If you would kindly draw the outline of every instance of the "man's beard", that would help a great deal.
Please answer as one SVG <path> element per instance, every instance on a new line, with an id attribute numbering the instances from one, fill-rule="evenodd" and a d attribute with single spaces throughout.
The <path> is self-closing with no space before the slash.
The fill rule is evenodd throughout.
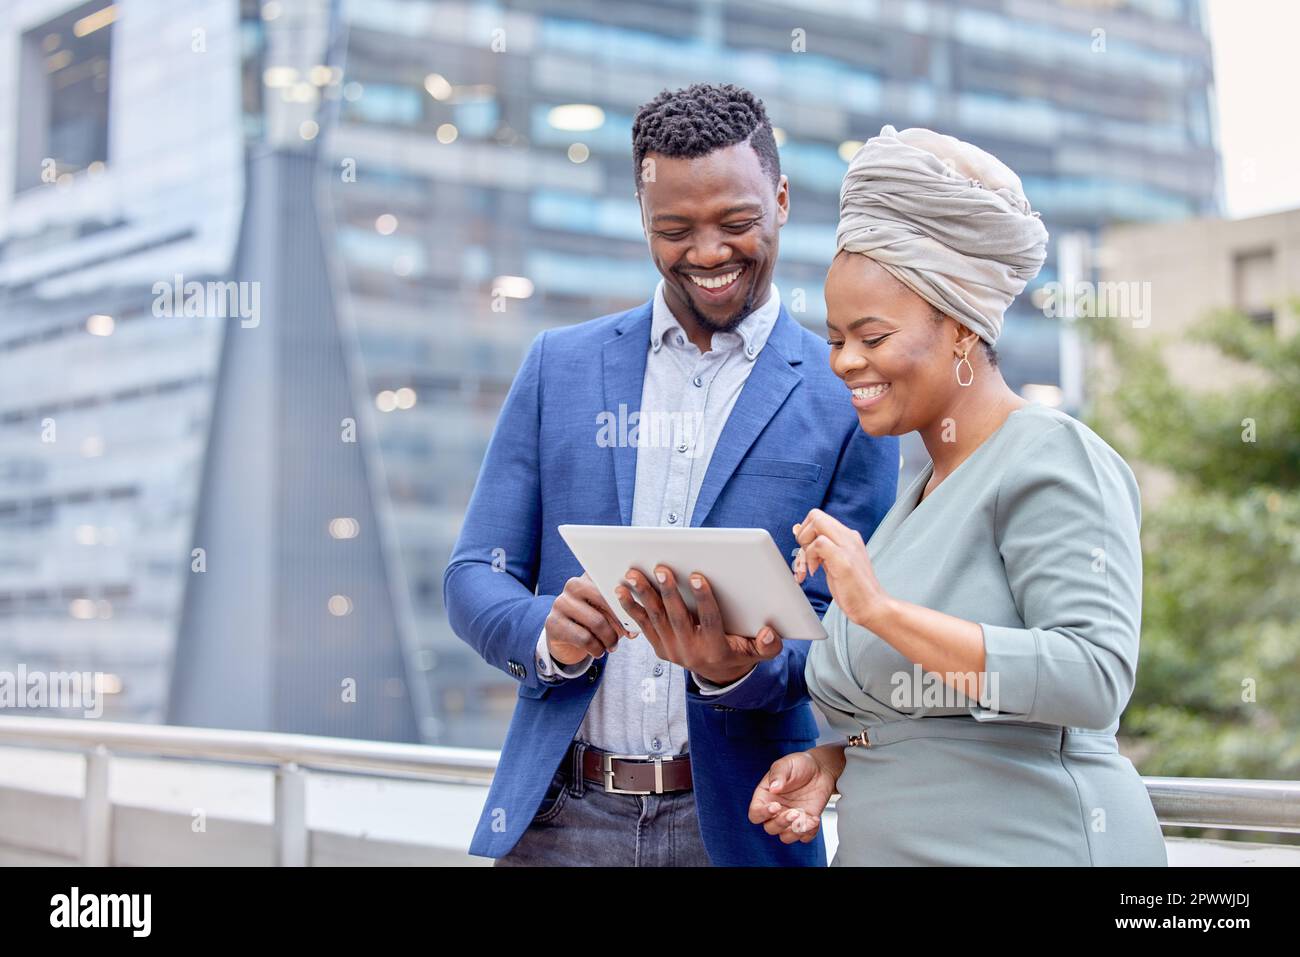
<path id="1" fill-rule="evenodd" d="M 750 287 L 743 302 L 737 312 L 720 323 L 706 316 L 699 311 L 692 296 L 688 294 L 685 299 L 695 321 L 702 327 L 718 333 L 729 333 L 734 331 L 754 309 L 754 302 L 756 291 L 756 284 L 751 283 Z M 746 271 L 750 268 L 747 264 Z"/>

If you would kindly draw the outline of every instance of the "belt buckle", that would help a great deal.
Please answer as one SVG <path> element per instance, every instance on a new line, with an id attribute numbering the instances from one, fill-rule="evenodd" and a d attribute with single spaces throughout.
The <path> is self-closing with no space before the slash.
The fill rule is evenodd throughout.
<path id="1" fill-rule="evenodd" d="M 606 793 L 641 796 L 664 793 L 663 788 L 662 757 L 645 754 L 638 755 L 605 753 L 601 757 L 602 764 L 601 769 L 604 779 L 604 786 Z M 614 786 L 612 763 L 613 759 L 626 760 L 653 760 L 655 768 L 655 790 L 632 790 L 620 789 Z"/>

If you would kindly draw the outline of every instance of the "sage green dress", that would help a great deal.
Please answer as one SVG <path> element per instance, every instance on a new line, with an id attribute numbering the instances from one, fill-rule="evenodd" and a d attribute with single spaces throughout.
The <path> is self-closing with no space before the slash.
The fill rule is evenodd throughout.
<path id="1" fill-rule="evenodd" d="M 1162 834 L 1144 785 L 1130 761 L 1118 753 L 1114 731 L 1133 690 L 1141 619 L 1140 501 L 1133 474 L 1119 455 L 1086 426 L 1058 411 L 1033 403 L 1019 409 L 918 505 L 933 468 L 929 464 L 901 496 L 867 543 L 876 574 L 889 595 L 982 625 L 988 678 L 983 701 L 953 690 L 923 673 L 884 640 L 846 619 L 835 603 L 824 617 L 829 639 L 813 643 L 806 672 L 810 692 L 838 735 L 867 734 L 868 746 L 848 746 L 837 811 L 839 846 L 833 865 L 1166 865 Z"/>

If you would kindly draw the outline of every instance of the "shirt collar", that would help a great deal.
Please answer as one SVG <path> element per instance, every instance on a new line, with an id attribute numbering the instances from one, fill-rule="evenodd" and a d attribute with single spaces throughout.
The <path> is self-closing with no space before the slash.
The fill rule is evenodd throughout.
<path id="1" fill-rule="evenodd" d="M 765 345 L 774 327 L 780 311 L 780 293 L 775 284 L 771 284 L 769 296 L 764 304 L 747 315 L 731 334 L 723 334 L 717 346 L 724 351 L 733 348 L 739 348 L 749 361 L 755 360 Z M 681 326 L 667 304 L 664 291 L 665 282 L 662 278 L 656 287 L 652 309 L 651 347 L 654 352 L 658 352 L 666 335 L 673 330 L 682 330 Z M 728 342 L 727 335 L 739 337 Z"/>

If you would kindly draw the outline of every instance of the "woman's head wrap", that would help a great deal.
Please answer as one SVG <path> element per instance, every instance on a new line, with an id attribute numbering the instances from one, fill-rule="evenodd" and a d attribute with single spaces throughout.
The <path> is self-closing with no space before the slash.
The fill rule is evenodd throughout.
<path id="1" fill-rule="evenodd" d="M 938 310 L 962 323 L 992 345 L 1001 333 L 1004 312 L 1040 269 L 1046 256 L 1047 231 L 1028 203 L 1017 175 L 992 155 L 971 144 L 927 129 L 915 128 L 899 132 L 887 125 L 854 154 L 841 187 L 837 250 L 866 254 Z"/>

